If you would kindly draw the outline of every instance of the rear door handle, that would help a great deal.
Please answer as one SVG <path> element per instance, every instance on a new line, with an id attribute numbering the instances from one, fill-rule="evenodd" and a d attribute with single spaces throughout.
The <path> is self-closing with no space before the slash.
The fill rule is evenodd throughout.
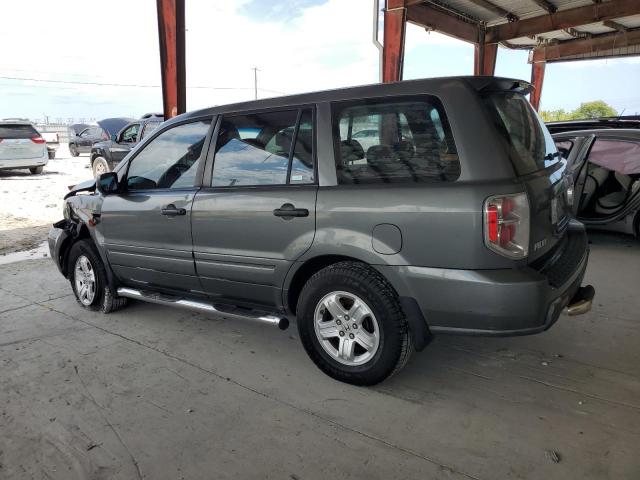
<path id="1" fill-rule="evenodd" d="M 169 204 L 161 209 L 161 211 L 162 215 L 169 216 L 179 216 L 186 215 L 186 209 L 182 208 L 178 208 L 173 204 Z"/>
<path id="2" fill-rule="evenodd" d="M 309 210 L 302 208 L 297 208 L 290 203 L 285 203 L 279 208 L 274 210 L 273 213 L 276 216 L 281 217 L 286 220 L 289 220 L 296 217 L 309 217 Z"/>

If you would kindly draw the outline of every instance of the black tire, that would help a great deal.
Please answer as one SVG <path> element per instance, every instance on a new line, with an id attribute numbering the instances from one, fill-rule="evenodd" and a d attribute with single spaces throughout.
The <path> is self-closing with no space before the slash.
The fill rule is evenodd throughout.
<path id="1" fill-rule="evenodd" d="M 33 167 L 29 168 L 30 172 L 33 174 L 41 174 L 43 171 L 44 166 L 40 166 L 36 167 Z"/>
<path id="2" fill-rule="evenodd" d="M 83 239 L 78 241 L 72 245 L 68 257 L 68 267 L 69 279 L 77 301 L 84 308 L 94 311 L 100 311 L 104 313 L 109 313 L 125 306 L 127 302 L 126 298 L 118 297 L 113 290 L 109 287 L 105 267 L 94 245 L 91 241 Z M 76 261 L 82 256 L 87 258 L 92 268 L 95 279 L 95 293 L 91 302 L 87 304 L 82 301 L 76 287 Z"/>
<path id="3" fill-rule="evenodd" d="M 54 151 L 49 150 L 48 153 L 48 158 L 51 159 L 55 159 L 56 152 Z"/>
<path id="4" fill-rule="evenodd" d="M 75 144 L 69 144 L 69 151 L 71 156 L 74 157 L 78 157 L 79 155 L 79 153 Z"/>
<path id="5" fill-rule="evenodd" d="M 314 274 L 305 285 L 301 293 L 297 308 L 297 324 L 303 346 L 312 360 L 323 372 L 337 380 L 356 385 L 374 385 L 397 373 L 407 362 L 413 350 L 411 334 L 397 294 L 391 286 L 381 274 L 372 268 L 359 262 L 346 261 L 331 265 Z M 314 313 L 317 305 L 325 295 L 336 291 L 341 291 L 356 295 L 364 301 L 374 314 L 378 322 L 380 339 L 378 349 L 371 359 L 365 363 L 353 366 L 340 363 L 325 351 L 316 335 L 314 325 Z"/>

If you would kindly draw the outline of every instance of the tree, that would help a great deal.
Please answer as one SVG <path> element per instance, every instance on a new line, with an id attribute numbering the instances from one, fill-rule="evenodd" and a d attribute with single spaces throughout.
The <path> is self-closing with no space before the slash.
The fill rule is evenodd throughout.
<path id="1" fill-rule="evenodd" d="M 618 115 L 616 110 L 605 102 L 601 100 L 582 103 L 579 108 L 571 112 L 571 119 L 592 119 L 604 117 L 615 117 Z"/>
<path id="2" fill-rule="evenodd" d="M 581 119 L 591 119 L 605 117 L 614 117 L 618 115 L 616 110 L 605 102 L 601 100 L 595 100 L 597 101 L 584 102 L 576 109 L 570 112 L 561 109 L 546 111 L 541 111 L 540 115 L 545 122 Z"/>

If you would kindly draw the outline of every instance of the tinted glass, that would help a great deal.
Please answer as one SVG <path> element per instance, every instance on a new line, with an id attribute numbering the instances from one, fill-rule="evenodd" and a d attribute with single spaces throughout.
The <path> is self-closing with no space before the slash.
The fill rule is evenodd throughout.
<path id="1" fill-rule="evenodd" d="M 507 145 L 513 165 L 519 175 L 525 175 L 550 166 L 558 162 L 558 152 L 554 142 L 546 127 L 529 102 L 523 95 L 512 93 L 495 93 L 484 98 L 484 102 L 488 109 L 495 125 Z"/>
<path id="2" fill-rule="evenodd" d="M 216 145 L 212 183 L 213 187 L 236 186 L 281 185 L 286 184 L 292 143 L 299 110 L 290 110 L 286 111 L 223 117 Z M 300 173 L 303 182 L 305 177 Z"/>
<path id="3" fill-rule="evenodd" d="M 184 188 L 193 186 L 197 170 L 201 160 L 204 143 L 211 120 L 204 120 L 174 127 L 162 133 L 148 144 L 144 148 L 131 162 L 127 176 L 127 184 L 130 189 Z"/>
<path id="4" fill-rule="evenodd" d="M 162 123 L 160 122 L 148 122 L 144 127 L 142 132 L 141 135 L 141 139 L 146 137 Z"/>
<path id="5" fill-rule="evenodd" d="M 139 124 L 134 124 L 129 127 L 122 133 L 121 140 L 123 142 L 131 143 L 135 143 L 137 141 L 137 137 L 140 126 Z"/>
<path id="6" fill-rule="evenodd" d="M 336 156 L 338 181 L 342 184 L 415 182 L 426 181 L 454 181 L 460 176 L 460 165 L 454 142 L 442 107 L 436 99 L 423 97 L 408 99 L 401 99 L 391 102 L 387 100 L 369 100 L 337 104 L 333 106 L 336 143 Z"/>
<path id="7" fill-rule="evenodd" d="M 308 109 L 302 112 L 300 123 L 298 130 L 291 164 L 290 181 L 291 184 L 305 184 L 314 183 L 313 137 L 313 126 L 312 111 Z"/>
<path id="8" fill-rule="evenodd" d="M 0 126 L 0 139 L 22 139 L 31 138 L 39 135 L 37 131 L 30 125 L 21 125 L 4 124 Z"/>

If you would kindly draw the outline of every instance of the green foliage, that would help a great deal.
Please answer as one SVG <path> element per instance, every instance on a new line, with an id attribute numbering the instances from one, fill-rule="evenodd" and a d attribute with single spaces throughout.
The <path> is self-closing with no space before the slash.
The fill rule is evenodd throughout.
<path id="1" fill-rule="evenodd" d="M 578 108 L 570 112 L 568 112 L 562 109 L 547 111 L 540 111 L 541 118 L 546 122 L 582 119 L 591 119 L 605 117 L 614 117 L 618 115 L 616 110 L 605 102 L 601 100 L 595 100 L 597 101 L 586 102 L 582 103 Z"/>

